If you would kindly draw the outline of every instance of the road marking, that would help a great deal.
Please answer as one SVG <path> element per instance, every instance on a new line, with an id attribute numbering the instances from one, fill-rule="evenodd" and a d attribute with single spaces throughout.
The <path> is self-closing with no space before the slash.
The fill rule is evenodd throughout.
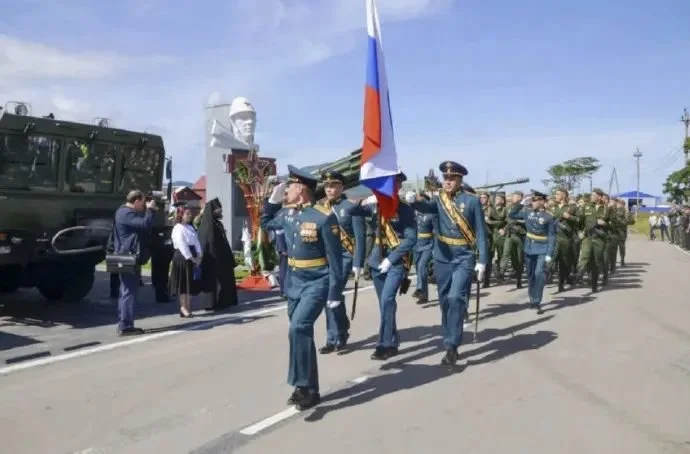
<path id="1" fill-rule="evenodd" d="M 364 382 L 370 378 L 369 376 L 365 375 L 364 376 L 358 377 L 352 380 L 350 380 L 350 383 L 356 384 L 360 384 Z"/>
<path id="2" fill-rule="evenodd" d="M 690 255 L 690 251 L 684 249 L 680 246 L 676 245 L 674 245 L 674 249 L 675 248 L 679 251 L 687 255 Z"/>
<path id="3" fill-rule="evenodd" d="M 293 406 L 291 406 L 275 414 L 249 426 L 248 426 L 238 432 L 244 435 L 253 436 L 266 429 L 301 412 Z M 352 384 L 361 384 L 371 377 L 364 375 L 348 381 Z"/>
<path id="4" fill-rule="evenodd" d="M 7 366 L 0 368 L 0 376 L 7 375 L 18 371 L 47 365 L 71 359 L 89 356 L 94 354 L 113 350 L 117 349 L 177 335 L 189 331 L 193 331 L 205 329 L 215 326 L 225 324 L 231 320 L 259 316 L 281 311 L 287 308 L 285 303 L 275 307 L 233 314 L 220 318 L 197 324 L 191 325 L 184 329 L 171 330 L 140 336 L 125 340 L 91 348 L 87 348 L 67 353 L 23 362 Z M 375 286 L 371 285 L 370 286 L 359 288 L 359 291 L 371 290 Z M 352 294 L 354 290 L 348 290 L 342 293 L 346 295 Z"/>
<path id="5" fill-rule="evenodd" d="M 280 412 L 256 423 L 241 430 L 240 429 L 240 434 L 252 436 L 257 434 L 263 430 L 274 425 L 299 413 L 295 406 L 291 406 Z"/>

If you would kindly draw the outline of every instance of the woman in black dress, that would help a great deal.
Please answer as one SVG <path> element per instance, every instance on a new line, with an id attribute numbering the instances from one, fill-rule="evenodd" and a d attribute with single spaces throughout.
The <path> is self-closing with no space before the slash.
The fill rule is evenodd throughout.
<path id="1" fill-rule="evenodd" d="M 225 230 L 221 222 L 222 214 L 222 205 L 218 199 L 214 198 L 205 205 L 204 210 L 198 232 L 202 251 L 200 292 L 202 292 L 201 303 L 203 308 L 210 311 L 221 310 L 238 304 L 238 299 L 234 271 L 236 265 L 233 253 L 228 241 Z"/>
<path id="2" fill-rule="evenodd" d="M 184 209 L 180 220 L 173 228 L 171 235 L 174 251 L 169 282 L 171 295 L 177 293 L 180 307 L 180 316 L 186 318 L 192 317 L 191 306 L 191 295 L 198 295 L 198 280 L 199 276 L 195 276 L 195 269 L 200 266 L 202 258 L 202 249 L 199 242 L 196 231 L 192 225 L 193 216 L 191 210 Z"/>

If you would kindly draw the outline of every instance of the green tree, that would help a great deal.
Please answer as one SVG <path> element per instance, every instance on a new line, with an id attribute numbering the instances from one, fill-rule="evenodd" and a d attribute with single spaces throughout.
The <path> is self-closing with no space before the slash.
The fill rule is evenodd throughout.
<path id="1" fill-rule="evenodd" d="M 668 195 L 669 200 L 677 203 L 681 203 L 690 199 L 690 165 L 686 165 L 685 167 L 670 174 L 667 178 L 664 184 L 663 192 Z"/>
<path id="2" fill-rule="evenodd" d="M 549 167 L 546 172 L 550 177 L 550 181 L 553 186 L 559 186 L 571 191 L 580 184 L 581 180 L 586 177 L 590 177 L 599 170 L 601 166 L 597 158 L 591 157 L 581 157 L 579 158 L 571 159 Z"/>

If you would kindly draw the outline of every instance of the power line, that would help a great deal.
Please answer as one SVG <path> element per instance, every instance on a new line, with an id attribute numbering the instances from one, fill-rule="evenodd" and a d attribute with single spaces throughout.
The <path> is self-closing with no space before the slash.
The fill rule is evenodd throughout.
<path id="1" fill-rule="evenodd" d="M 661 171 L 667 171 L 670 167 L 674 165 L 683 152 L 683 146 L 679 146 L 671 153 L 674 153 L 665 159 L 662 158 L 663 163 L 652 169 L 644 169 L 644 173 L 648 174 L 655 173 Z"/>

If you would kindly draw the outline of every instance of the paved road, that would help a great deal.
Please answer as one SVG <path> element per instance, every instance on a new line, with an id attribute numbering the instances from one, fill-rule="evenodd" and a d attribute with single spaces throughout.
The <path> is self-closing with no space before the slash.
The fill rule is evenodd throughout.
<path id="1" fill-rule="evenodd" d="M 361 294 L 352 331 L 352 353 L 319 358 L 324 401 L 318 409 L 300 414 L 284 405 L 290 390 L 285 383 L 287 320 L 280 305 L 223 317 L 244 323 L 225 323 L 163 336 L 154 333 L 148 341 L 89 355 L 90 349 L 80 350 L 83 356 L 20 370 L 2 370 L 0 393 L 0 441 L 3 452 L 40 454 L 45 453 L 274 453 L 437 453 L 451 449 L 474 453 L 690 453 L 690 308 L 688 304 L 690 257 L 668 245 L 633 237 L 629 241 L 629 265 L 614 278 L 609 288 L 593 297 L 583 288 L 552 297 L 543 316 L 524 309 L 525 291 L 509 291 L 509 287 L 496 287 L 483 300 L 478 342 L 463 346 L 460 353 L 470 361 L 466 369 L 454 372 L 438 365 L 442 353 L 439 344 L 439 315 L 437 306 L 420 307 L 401 297 L 398 318 L 402 341 L 401 356 L 382 365 L 368 359 L 377 325 L 377 307 L 371 291 Z M 325 330 L 322 319 L 316 329 L 321 342 Z"/>
<path id="2" fill-rule="evenodd" d="M 93 289 L 84 301 L 77 303 L 50 303 L 45 301 L 36 290 L 25 290 L 9 295 L 2 295 L 0 310 L 0 364 L 16 364 L 39 358 L 48 358 L 69 352 L 75 352 L 97 346 L 102 347 L 121 340 L 116 334 L 117 301 L 109 297 L 109 274 L 99 272 Z M 145 276 L 136 310 L 138 326 L 151 331 L 188 329 L 202 322 L 221 322 L 227 314 L 209 314 L 199 310 L 199 319 L 181 319 L 178 314 L 178 307 L 175 303 L 161 304 L 155 302 L 154 291 L 150 284 L 150 278 Z M 242 304 L 236 311 L 275 307 L 284 301 L 274 292 L 240 292 L 239 297 Z"/>

